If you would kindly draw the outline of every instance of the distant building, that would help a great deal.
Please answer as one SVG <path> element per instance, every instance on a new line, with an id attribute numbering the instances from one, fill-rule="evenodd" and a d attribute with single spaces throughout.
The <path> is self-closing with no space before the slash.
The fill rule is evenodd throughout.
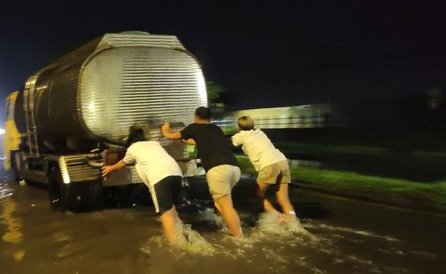
<path id="1" fill-rule="evenodd" d="M 220 113 L 217 113 L 214 118 L 214 122 L 220 126 L 227 134 L 235 131 L 237 127 L 237 118 L 244 115 L 250 116 L 255 120 L 256 127 L 264 129 L 281 129 L 304 128 L 315 128 L 338 127 L 342 127 L 348 125 L 347 117 L 338 109 L 338 106 L 330 104 L 316 104 L 312 105 L 305 105 L 284 107 L 266 108 L 240 110 Z"/>

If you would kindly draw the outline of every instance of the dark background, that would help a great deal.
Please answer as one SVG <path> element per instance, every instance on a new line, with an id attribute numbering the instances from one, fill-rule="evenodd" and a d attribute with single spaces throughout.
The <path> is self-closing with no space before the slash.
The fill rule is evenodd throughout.
<path id="1" fill-rule="evenodd" d="M 433 89 L 441 100 L 445 87 L 446 55 L 446 21 L 442 1 L 375 1 L 368 0 L 354 1 L 236 1 L 232 0 L 216 1 L 143 1 L 136 0 L 118 1 L 53 1 L 5 0 L 0 6 L 0 90 L 2 97 L 13 90 L 20 89 L 27 77 L 58 57 L 106 32 L 117 32 L 129 30 L 139 30 L 157 34 L 172 34 L 178 36 L 188 50 L 195 54 L 201 63 L 207 80 L 223 87 L 223 99 L 229 109 L 251 108 L 365 100 L 383 100 L 399 98 L 422 98 Z"/>

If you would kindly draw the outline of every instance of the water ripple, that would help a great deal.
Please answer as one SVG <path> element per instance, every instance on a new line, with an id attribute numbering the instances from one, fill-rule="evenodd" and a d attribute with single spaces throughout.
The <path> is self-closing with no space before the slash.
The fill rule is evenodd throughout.
<path id="1" fill-rule="evenodd" d="M 0 183 L 0 201 L 9 197 L 13 195 L 13 189 L 9 187 L 9 185 L 5 183 Z"/>

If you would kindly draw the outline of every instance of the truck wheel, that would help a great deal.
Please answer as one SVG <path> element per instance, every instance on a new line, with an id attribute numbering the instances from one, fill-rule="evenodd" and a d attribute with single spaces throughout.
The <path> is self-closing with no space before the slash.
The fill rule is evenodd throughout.
<path id="1" fill-rule="evenodd" d="M 20 175 L 19 169 L 19 165 L 17 155 L 17 151 L 11 151 L 10 155 L 10 159 L 12 174 L 14 182 L 19 183 L 22 179 Z"/>
<path id="2" fill-rule="evenodd" d="M 83 212 L 104 209 L 104 203 L 102 181 L 97 181 L 79 182 L 67 184 L 63 183 L 59 168 L 56 166 L 51 170 L 51 174 L 49 177 L 49 185 L 48 189 L 50 205 L 53 210 L 61 211 L 65 211 L 69 210 L 75 212 Z"/>
<path id="3" fill-rule="evenodd" d="M 98 181 L 79 182 L 66 185 L 68 196 L 67 198 L 68 202 L 68 209 L 72 211 L 79 212 L 84 212 L 89 211 L 100 210 L 104 208 L 104 198 L 103 191 L 102 182 L 98 180 Z"/>

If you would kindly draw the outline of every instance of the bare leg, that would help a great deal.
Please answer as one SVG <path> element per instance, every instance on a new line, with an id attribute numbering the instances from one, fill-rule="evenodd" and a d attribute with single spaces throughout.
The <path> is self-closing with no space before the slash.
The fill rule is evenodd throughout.
<path id="1" fill-rule="evenodd" d="M 274 213 L 272 212 L 279 213 L 281 212 L 278 212 L 268 199 L 266 199 L 265 194 L 269 186 L 269 184 L 257 181 L 258 188 L 257 191 L 257 196 L 261 199 L 262 205 L 265 211 L 267 212 Z"/>
<path id="2" fill-rule="evenodd" d="M 169 210 L 164 212 L 163 212 L 160 217 L 165 235 L 170 244 L 174 244 L 178 243 L 178 238 L 181 234 L 179 230 L 180 228 L 178 215 L 174 206 Z"/>
<path id="3" fill-rule="evenodd" d="M 177 225 L 181 223 L 181 220 L 179 218 L 177 210 L 176 212 L 175 204 L 173 207 L 173 215 L 175 219 L 175 221 Z"/>
<path id="4" fill-rule="evenodd" d="M 279 191 L 277 192 L 276 193 L 277 200 L 281 207 L 283 212 L 288 220 L 291 220 L 296 218 L 296 216 L 294 208 L 289 199 L 288 188 L 288 183 L 281 183 L 279 187 Z"/>
<path id="5" fill-rule="evenodd" d="M 222 209 L 220 205 L 220 204 L 215 201 L 214 200 L 214 205 L 216 209 L 217 209 L 219 214 L 221 215 Z"/>
<path id="6" fill-rule="evenodd" d="M 234 209 L 231 196 L 230 197 L 230 194 L 222 197 L 218 199 L 214 200 L 215 207 L 218 209 L 230 231 L 235 237 L 243 237 L 243 233 L 241 228 L 240 221 L 237 211 Z"/>

